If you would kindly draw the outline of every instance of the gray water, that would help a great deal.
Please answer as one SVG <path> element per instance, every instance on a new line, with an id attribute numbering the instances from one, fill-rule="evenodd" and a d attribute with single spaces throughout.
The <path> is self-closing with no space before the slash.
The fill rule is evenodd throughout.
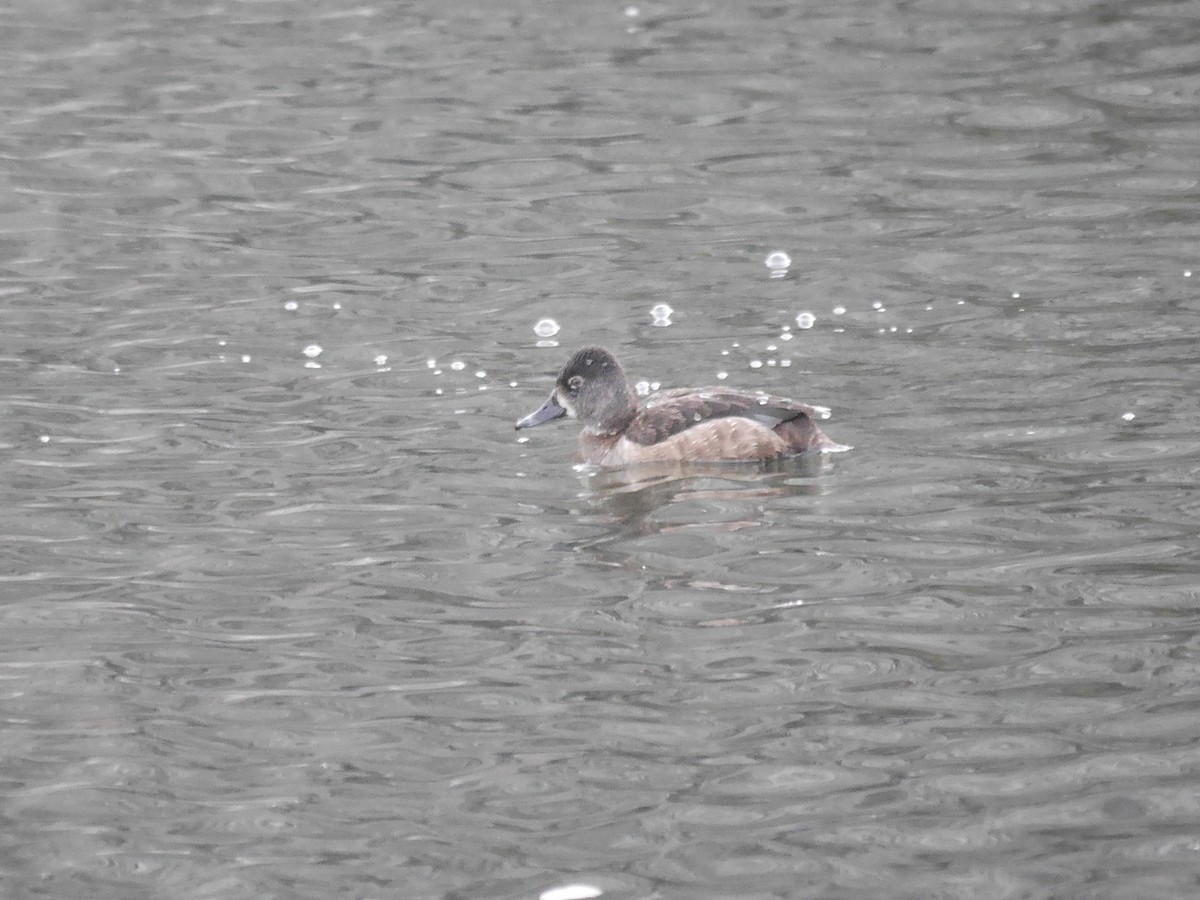
<path id="1" fill-rule="evenodd" d="M 1200 353 L 1200 3 L 943 0 L 746 4 L 238 2 L 15 2 L 0 10 L 0 373 L 3 377 L 0 604 L 0 894 L 6 898 L 535 898 L 555 889 L 610 898 L 1174 898 L 1200 893 Z M 541 403 L 565 357 L 584 342 L 613 347 L 634 381 L 755 387 L 833 408 L 822 428 L 854 451 L 762 471 L 739 466 L 644 476 L 576 472 L 570 425 L 514 434 L 511 423 Z M 763 263 L 779 249 L 793 262 L 778 278 Z"/>

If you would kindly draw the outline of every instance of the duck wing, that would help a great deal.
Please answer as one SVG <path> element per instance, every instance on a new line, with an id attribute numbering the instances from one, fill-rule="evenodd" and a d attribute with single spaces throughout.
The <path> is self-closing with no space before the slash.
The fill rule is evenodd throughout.
<path id="1" fill-rule="evenodd" d="M 652 396 L 625 432 L 626 438 L 644 445 L 652 445 L 706 421 L 729 417 L 746 418 L 771 430 L 785 422 L 803 417 L 816 418 L 812 407 L 788 399 L 762 394 L 752 394 L 725 388 L 710 387 L 695 389 L 684 388 L 659 392 Z"/>

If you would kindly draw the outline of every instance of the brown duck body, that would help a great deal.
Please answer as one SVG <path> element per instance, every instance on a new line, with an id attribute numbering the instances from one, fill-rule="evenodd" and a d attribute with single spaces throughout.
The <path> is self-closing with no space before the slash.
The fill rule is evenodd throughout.
<path id="1" fill-rule="evenodd" d="M 581 419 L 584 425 L 578 444 L 578 460 L 610 469 L 648 462 L 708 462 L 773 460 L 810 451 L 829 451 L 839 447 L 817 428 L 814 408 L 788 399 L 715 387 L 669 390 L 654 395 L 640 409 L 619 364 L 609 351 L 595 347 L 579 350 L 561 371 L 551 396 L 541 408 L 517 423 L 517 428 L 531 427 L 565 416 Z"/>

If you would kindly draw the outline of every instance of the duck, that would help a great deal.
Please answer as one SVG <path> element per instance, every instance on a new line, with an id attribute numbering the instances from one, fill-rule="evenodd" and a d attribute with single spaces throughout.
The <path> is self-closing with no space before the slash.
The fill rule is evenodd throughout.
<path id="1" fill-rule="evenodd" d="M 564 365 L 547 400 L 538 409 L 516 422 L 516 430 L 528 429 L 564 418 L 577 419 L 583 426 L 577 444 L 577 462 L 611 470 L 644 463 L 764 462 L 811 452 L 829 452 L 842 449 L 815 425 L 817 414 L 813 407 L 790 399 L 720 387 L 682 388 L 657 392 L 641 408 L 620 364 L 612 352 L 597 345 L 579 349 Z"/>

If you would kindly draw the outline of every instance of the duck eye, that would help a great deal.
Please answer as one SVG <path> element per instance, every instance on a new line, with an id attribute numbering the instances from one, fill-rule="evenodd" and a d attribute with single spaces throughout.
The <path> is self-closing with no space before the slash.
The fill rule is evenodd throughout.
<path id="1" fill-rule="evenodd" d="M 568 380 L 568 388 L 573 391 L 578 391 L 582 385 L 584 380 L 581 376 L 575 375 Z"/>

